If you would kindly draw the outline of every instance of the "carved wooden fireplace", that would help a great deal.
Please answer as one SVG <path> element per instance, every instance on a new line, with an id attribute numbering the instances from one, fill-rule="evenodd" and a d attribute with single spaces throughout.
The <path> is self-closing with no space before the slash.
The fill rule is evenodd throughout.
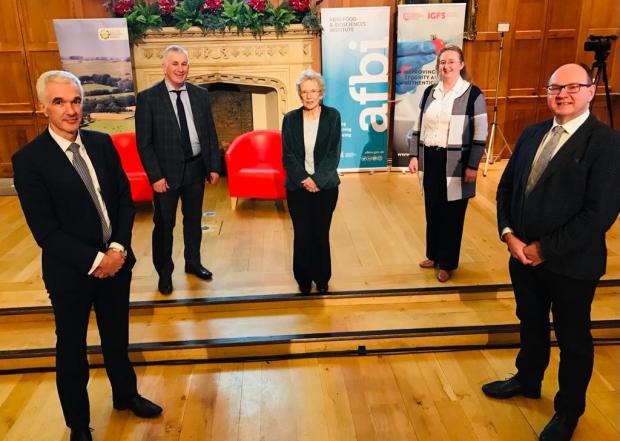
<path id="1" fill-rule="evenodd" d="M 282 117 L 286 112 L 302 105 L 294 85 L 301 71 L 310 68 L 312 61 L 312 45 L 315 35 L 307 32 L 299 25 L 292 25 L 286 33 L 278 35 L 273 31 L 268 31 L 259 38 L 248 34 L 239 34 L 232 32 L 205 34 L 198 28 L 192 28 L 182 33 L 172 28 L 165 28 L 160 31 L 149 31 L 142 42 L 133 46 L 134 75 L 137 91 L 142 90 L 162 79 L 161 54 L 164 48 L 172 44 L 179 44 L 188 50 L 190 61 L 189 81 L 215 91 L 215 106 L 222 105 L 222 109 L 214 110 L 214 114 L 220 114 L 218 134 L 225 135 L 221 142 L 224 149 L 235 134 L 225 134 L 231 124 L 225 118 L 235 118 L 236 114 L 250 107 L 252 129 L 280 128 Z M 243 131 L 248 131 L 248 117 L 239 113 L 239 125 Z M 226 91 L 231 91 L 227 98 Z"/>

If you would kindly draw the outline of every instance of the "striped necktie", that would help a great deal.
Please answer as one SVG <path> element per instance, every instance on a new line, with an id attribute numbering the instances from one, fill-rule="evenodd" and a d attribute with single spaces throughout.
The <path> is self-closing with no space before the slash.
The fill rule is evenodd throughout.
<path id="1" fill-rule="evenodd" d="M 102 207 L 97 196 L 95 188 L 86 163 L 79 153 L 80 145 L 72 142 L 68 149 L 73 153 L 72 164 L 84 183 L 91 197 L 99 215 L 101 223 L 103 236 L 103 243 L 107 243 L 111 237 L 111 226 L 106 221 L 104 216 Z"/>
<path id="2" fill-rule="evenodd" d="M 527 180 L 526 191 L 526 196 L 530 193 L 542 175 L 553 156 L 561 137 L 565 130 L 562 126 L 558 125 L 553 128 L 551 134 L 546 142 L 543 146 L 539 157 L 533 165 Z"/>

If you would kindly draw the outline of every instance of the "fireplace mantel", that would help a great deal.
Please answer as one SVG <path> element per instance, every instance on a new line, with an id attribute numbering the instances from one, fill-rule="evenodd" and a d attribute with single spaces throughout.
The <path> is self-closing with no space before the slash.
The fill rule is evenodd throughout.
<path id="1" fill-rule="evenodd" d="M 189 52 L 190 65 L 189 80 L 197 84 L 206 84 L 216 82 L 223 82 L 251 86 L 271 87 L 278 93 L 278 108 L 280 115 L 301 105 L 299 98 L 296 92 L 295 83 L 301 71 L 310 68 L 312 63 L 312 44 L 316 34 L 307 32 L 301 25 L 291 25 L 286 33 L 278 35 L 273 29 L 266 28 L 266 32 L 260 38 L 248 33 L 239 34 L 235 32 L 213 33 L 205 34 L 198 28 L 194 27 L 182 33 L 174 28 L 164 28 L 160 31 L 149 31 L 141 42 L 133 46 L 134 77 L 137 91 L 142 90 L 162 79 L 161 54 L 164 48 L 172 44 L 179 44 Z"/>

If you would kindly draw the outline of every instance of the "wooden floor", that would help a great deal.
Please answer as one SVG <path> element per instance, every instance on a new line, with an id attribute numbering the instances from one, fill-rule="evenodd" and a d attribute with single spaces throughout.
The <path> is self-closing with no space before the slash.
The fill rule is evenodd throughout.
<path id="1" fill-rule="evenodd" d="M 422 270 L 416 264 L 425 257 L 425 226 L 423 202 L 416 177 L 410 174 L 392 173 L 360 174 L 343 175 L 340 195 L 331 230 L 333 276 L 330 286 L 333 291 L 439 286 L 433 270 Z M 204 224 L 207 228 L 202 244 L 203 263 L 215 273 L 214 279 L 208 283 L 183 273 L 181 218 L 180 213 L 175 231 L 174 256 L 177 268 L 173 276 L 175 290 L 171 298 L 213 297 L 296 292 L 297 287 L 292 275 L 292 227 L 288 213 L 271 201 L 241 200 L 236 211 L 231 211 L 225 179 L 206 191 Z M 459 269 L 447 286 L 509 283 L 506 247 L 497 238 L 495 214 L 495 193 L 499 177 L 506 161 L 492 165 L 487 177 L 479 177 L 477 197 L 471 200 L 467 214 Z M 40 251 L 30 235 L 15 196 L 1 196 L 0 204 L 0 308 L 43 305 L 49 305 L 40 275 Z M 139 208 L 134 228 L 133 245 L 138 261 L 135 267 L 132 289 L 132 301 L 164 298 L 156 291 L 157 277 L 151 262 L 152 209 L 147 205 Z M 620 279 L 620 229 L 617 221 L 608 236 L 609 260 L 607 278 Z"/>
<path id="2" fill-rule="evenodd" d="M 137 369 L 140 391 L 165 407 L 164 415 L 154 420 L 140 420 L 128 412 L 112 411 L 110 386 L 102 369 L 92 370 L 89 386 L 93 433 L 96 441 L 160 441 L 193 440 L 210 441 L 533 441 L 553 414 L 553 397 L 556 390 L 558 355 L 554 348 L 540 400 L 525 399 L 493 400 L 485 397 L 479 390 L 483 383 L 513 373 L 514 350 L 474 351 L 374 357 L 327 358 L 255 363 L 152 366 Z M 58 441 L 68 439 L 55 391 L 54 373 L 0 376 L 0 439 L 7 441 Z M 598 346 L 596 350 L 594 374 L 588 391 L 586 412 L 581 420 L 572 441 L 617 441 L 620 437 L 618 410 L 620 346 Z"/>
<path id="3" fill-rule="evenodd" d="M 96 441 L 148 440 L 287 441 L 399 441 L 509 441 L 534 440 L 552 415 L 559 354 L 554 349 L 541 400 L 489 400 L 480 391 L 481 384 L 514 373 L 515 350 L 504 349 L 400 355 L 334 357 L 332 350 L 353 353 L 360 347 L 392 353 L 405 349 L 471 347 L 516 341 L 514 302 L 510 288 L 489 286 L 509 283 L 506 246 L 498 240 L 495 223 L 495 189 L 505 163 L 494 164 L 486 178 L 480 177 L 477 197 L 469 203 L 459 269 L 445 287 L 477 288 L 418 294 L 410 289 L 439 287 L 433 270 L 421 270 L 417 264 L 424 256 L 425 213 L 417 179 L 406 173 L 351 174 L 343 176 L 331 234 L 333 265 L 332 292 L 401 289 L 408 291 L 368 296 L 361 294 L 318 297 L 285 296 L 297 290 L 291 271 L 292 228 L 288 213 L 271 201 L 242 200 L 232 212 L 224 179 L 205 194 L 203 263 L 215 272 L 213 281 L 205 282 L 183 273 L 181 228 L 175 232 L 174 258 L 177 263 L 172 297 L 161 296 L 156 290 L 157 278 L 151 262 L 152 209 L 147 205 L 139 208 L 134 229 L 133 246 L 138 258 L 133 277 L 130 344 L 152 346 L 131 353 L 134 360 L 148 361 L 247 357 L 284 358 L 288 360 L 266 362 L 149 365 L 137 368 L 140 392 L 164 405 L 165 415 L 152 421 L 139 420 L 127 412 L 112 411 L 109 384 L 103 369 L 92 369 L 90 387 L 92 424 Z M 53 320 L 40 274 L 40 251 L 30 235 L 16 197 L 5 196 L 0 198 L 0 355 L 3 369 L 29 369 L 53 365 Z M 0 375 L 0 440 L 57 441 L 68 439 L 57 397 L 53 373 Z M 573 441 L 619 441 L 620 346 L 596 346 L 595 372 L 589 389 L 587 409 Z M 594 329 L 598 340 L 619 342 L 620 287 L 616 283 L 597 289 L 592 318 L 604 326 Z M 618 221 L 608 235 L 608 280 L 620 279 L 620 234 Z M 492 330 L 478 333 L 474 327 L 512 327 L 499 335 Z M 89 344 L 97 346 L 99 338 L 93 323 L 88 334 Z M 472 327 L 471 334 L 450 333 L 458 327 Z M 451 331 L 437 336 L 424 333 L 435 328 Z M 169 344 L 180 341 L 192 343 L 184 350 Z M 332 358 L 304 358 L 321 353 Z M 163 300 L 196 299 L 166 304 Z M 357 333 L 359 338 L 335 335 Z M 32 350 L 29 355 L 11 353 Z"/>

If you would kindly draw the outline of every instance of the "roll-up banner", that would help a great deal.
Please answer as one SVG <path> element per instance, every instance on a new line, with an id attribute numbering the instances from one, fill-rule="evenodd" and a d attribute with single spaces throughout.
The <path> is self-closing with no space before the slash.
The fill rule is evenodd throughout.
<path id="1" fill-rule="evenodd" d="M 57 19 L 53 21 L 63 69 L 74 74 L 81 80 L 84 90 L 84 100 L 83 107 L 84 121 L 89 129 L 97 130 L 109 133 L 129 132 L 134 131 L 135 98 L 126 18 L 104 18 L 102 19 Z"/>
<path id="2" fill-rule="evenodd" d="M 322 71 L 326 86 L 325 104 L 339 110 L 342 118 L 342 151 L 339 166 L 339 171 L 381 170 L 387 168 L 388 90 L 390 7 L 368 7 L 366 8 L 324 8 L 321 13 L 322 27 Z"/>
<path id="3" fill-rule="evenodd" d="M 394 71 L 396 100 L 394 117 L 392 169 L 398 170 L 406 168 L 409 163 L 409 148 L 406 141 L 406 134 L 418 121 L 420 114 L 420 103 L 424 89 L 437 81 L 436 72 L 436 55 L 445 45 L 455 45 L 462 47 L 466 4 L 462 4 L 422 4 L 398 6 L 396 64 Z"/>

